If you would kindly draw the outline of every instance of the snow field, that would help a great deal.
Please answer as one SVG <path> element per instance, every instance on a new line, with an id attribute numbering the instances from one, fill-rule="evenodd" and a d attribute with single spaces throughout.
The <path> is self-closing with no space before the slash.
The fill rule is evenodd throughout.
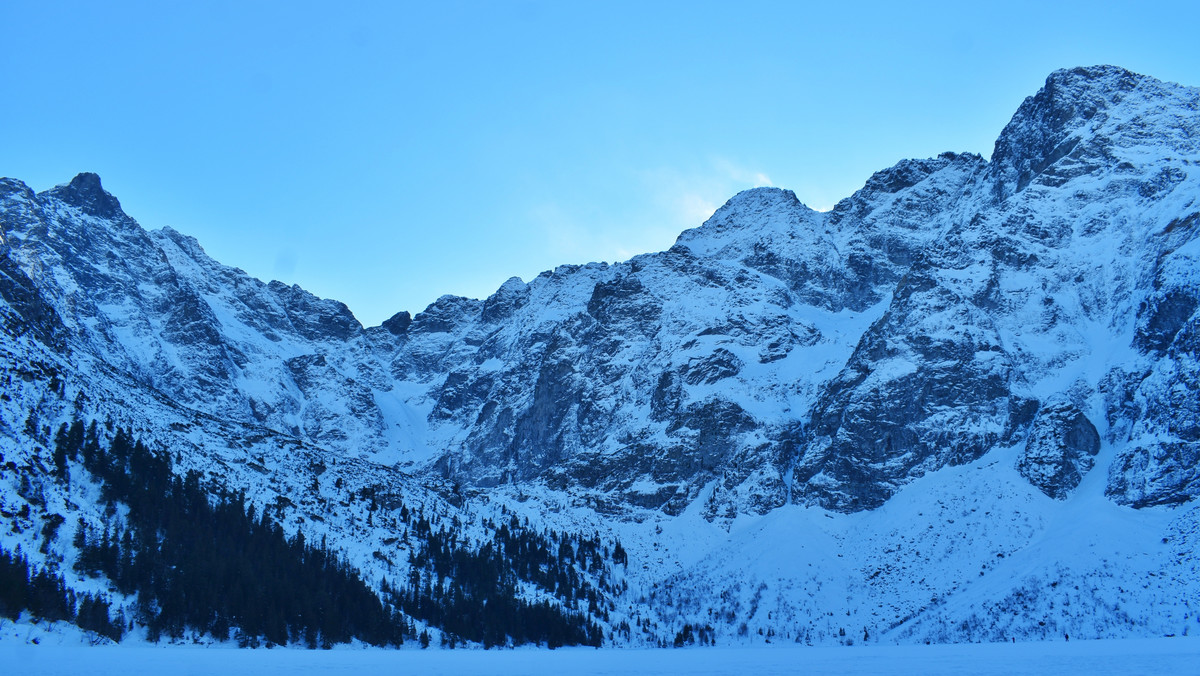
<path id="1" fill-rule="evenodd" d="M 1165 639 L 858 647 L 705 648 L 672 650 L 607 650 L 581 649 L 488 651 L 471 650 L 439 651 L 402 650 L 398 651 L 344 649 L 329 651 L 130 647 L 91 648 L 12 645 L 0 646 L 0 660 L 18 673 L 45 676 L 99 676 L 153 673 L 187 676 L 220 673 L 224 676 L 389 673 L 434 676 L 481 674 L 500 676 L 539 674 L 572 674 L 582 676 L 640 676 L 754 674 L 765 676 L 791 674 L 855 676 L 880 673 L 928 676 L 942 674 L 1090 676 L 1195 673 L 1200 662 L 1200 639 Z"/>

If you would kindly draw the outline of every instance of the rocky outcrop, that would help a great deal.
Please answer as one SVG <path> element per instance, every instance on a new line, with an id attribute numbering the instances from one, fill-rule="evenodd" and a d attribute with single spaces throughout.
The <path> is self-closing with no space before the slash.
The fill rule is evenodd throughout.
<path id="1" fill-rule="evenodd" d="M 1103 156 L 1092 152 L 1088 142 L 1093 131 L 1105 123 L 1121 102 L 1139 87 L 1157 82 L 1115 66 L 1096 66 L 1057 71 L 1051 75 L 1038 93 L 1024 101 L 995 144 L 989 171 L 994 196 L 1000 200 L 1023 190 L 1039 176 L 1044 183 L 1058 187 L 1070 179 L 1104 167 Z"/>
<path id="2" fill-rule="evenodd" d="M 812 415 L 808 443 L 795 469 L 795 482 L 803 487 L 801 499 L 839 510 L 871 509 L 883 503 L 898 487 L 929 470 L 974 461 L 1025 423 L 1022 398 L 1011 391 L 1014 368 L 990 317 L 939 283 L 931 270 L 914 268 L 900 283 L 889 311 L 867 331 L 843 371 L 825 386 Z"/>
<path id="3" fill-rule="evenodd" d="M 1018 472 L 1032 484 L 1051 498 L 1065 499 L 1077 488 L 1083 477 L 1094 465 L 1094 458 L 1100 449 L 1100 437 L 1095 427 L 1076 406 L 1067 401 L 1056 401 L 1041 407 L 1032 425 L 1023 451 L 1019 457 L 1016 465 Z"/>
<path id="4" fill-rule="evenodd" d="M 48 191 L 45 195 L 60 201 L 64 204 L 78 209 L 84 214 L 107 220 L 123 220 L 128 218 L 116 197 L 104 190 L 99 176 L 95 173 L 85 172 L 77 175 L 68 184 L 58 186 Z"/>

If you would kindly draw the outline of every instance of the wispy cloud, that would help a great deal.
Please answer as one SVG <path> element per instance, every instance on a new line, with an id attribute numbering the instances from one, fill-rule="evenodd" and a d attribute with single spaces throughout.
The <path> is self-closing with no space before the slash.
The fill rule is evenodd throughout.
<path id="1" fill-rule="evenodd" d="M 713 158 L 701 165 L 687 169 L 659 168 L 635 172 L 638 183 L 629 189 L 627 202 L 604 210 L 606 221 L 600 222 L 594 210 L 581 203 L 549 201 L 534 205 L 527 214 L 530 224 L 540 232 L 545 252 L 557 262 L 620 261 L 640 254 L 669 248 L 681 231 L 701 225 L 727 200 L 741 190 L 774 185 L 766 172 L 750 168 L 726 158 Z"/>
<path id="2" fill-rule="evenodd" d="M 550 253 L 569 259 L 573 259 L 593 248 L 594 236 L 590 229 L 581 224 L 571 212 L 556 203 L 545 202 L 532 207 L 529 215 L 531 222 L 541 233 L 547 249 Z"/>
<path id="3" fill-rule="evenodd" d="M 718 158 L 712 161 L 715 169 L 724 174 L 731 183 L 744 185 L 751 188 L 756 187 L 774 187 L 774 183 L 764 172 L 748 169 L 724 158 Z"/>
<path id="4" fill-rule="evenodd" d="M 613 262 L 627 259 L 639 254 L 664 248 L 673 240 L 655 236 L 654 232 L 637 228 L 631 219 L 615 219 L 600 223 L 586 208 L 554 202 L 544 202 L 533 207 L 529 213 L 530 224 L 541 234 L 542 249 L 553 263 L 606 261 Z"/>
<path id="5" fill-rule="evenodd" d="M 705 164 L 685 171 L 673 168 L 666 168 L 643 172 L 643 180 L 660 212 L 665 212 L 674 228 L 681 230 L 698 226 L 728 199 L 741 190 L 757 187 L 769 187 L 775 185 L 765 172 L 749 168 L 728 158 L 714 157 Z"/>

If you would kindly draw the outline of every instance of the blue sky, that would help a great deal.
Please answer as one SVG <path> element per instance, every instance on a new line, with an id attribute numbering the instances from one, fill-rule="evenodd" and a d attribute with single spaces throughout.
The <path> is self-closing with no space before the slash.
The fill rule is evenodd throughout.
<path id="1" fill-rule="evenodd" d="M 1194 45 L 1200 3 L 1006 2 L 1002 3 L 608 2 L 71 2 L 8 0 L 0 6 L 0 172 L 42 190 L 92 170 L 147 229 L 170 225 L 197 238 L 211 256 L 265 280 L 279 279 L 346 302 L 365 325 L 376 324 L 400 309 L 416 312 L 445 292 L 484 298 L 511 276 L 530 278 L 557 264 L 619 259 L 665 248 L 740 189 L 769 184 L 792 189 L 813 208 L 827 209 L 895 161 L 953 150 L 990 154 L 995 137 L 1017 107 L 1056 68 L 1109 62 L 1166 80 L 1200 86 L 1200 50 Z"/>

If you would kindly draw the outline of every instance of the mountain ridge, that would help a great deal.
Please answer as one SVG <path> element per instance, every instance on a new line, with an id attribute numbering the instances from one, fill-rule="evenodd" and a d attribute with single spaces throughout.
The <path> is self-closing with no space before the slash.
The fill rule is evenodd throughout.
<path id="1" fill-rule="evenodd" d="M 845 600 L 814 591 L 822 581 L 771 568 L 754 572 L 783 590 L 774 611 L 802 625 L 812 640 L 837 640 L 839 625 L 801 619 L 833 603 L 896 640 L 939 637 L 935 617 L 992 617 L 999 607 L 973 591 L 952 609 L 907 595 L 902 586 L 941 598 L 974 588 L 967 572 L 1016 571 L 998 560 L 1021 555 L 1106 579 L 1094 600 L 1105 619 L 1122 576 L 1152 569 L 1170 572 L 1159 600 L 1196 580 L 1188 560 L 1135 552 L 1088 532 L 1070 542 L 1132 557 L 1116 569 L 1087 558 L 1036 558 L 1029 547 L 1078 504 L 1134 522 L 1174 543 L 1195 519 L 1200 452 L 1198 336 L 1200 187 L 1200 91 L 1107 66 L 1055 71 L 1000 132 L 991 162 L 968 152 L 897 162 L 827 212 L 811 211 L 790 190 L 759 188 L 741 192 L 667 249 L 613 264 L 561 265 L 528 281 L 512 278 L 485 300 L 445 295 L 414 316 L 401 311 L 378 326 L 364 328 L 345 305 L 277 281 L 265 283 L 207 257 L 196 240 L 170 228 L 144 231 L 90 173 L 39 194 L 15 179 L 0 179 L 0 290 L 11 393 L 0 408 L 5 449 L 36 475 L 38 447 L 51 447 L 51 423 L 83 415 L 133 430 L 177 450 L 182 469 L 253 487 L 250 498 L 278 506 L 287 528 L 330 536 L 370 574 L 394 570 L 385 530 L 329 519 L 313 509 L 328 470 L 364 489 L 398 485 L 448 514 L 462 508 L 486 521 L 493 502 L 566 527 L 619 533 L 645 571 L 628 573 L 649 601 L 613 597 L 673 629 L 702 617 L 705 584 L 739 589 L 728 549 L 694 550 L 688 532 L 707 542 L 737 542 L 746 520 L 827 544 L 788 552 L 844 586 Z M 908 538 L 950 569 L 922 577 L 886 557 Z M 739 641 L 736 624 L 753 621 L 746 590 L 724 608 L 737 620 L 715 634 Z M 968 523 L 993 550 L 963 552 L 948 519 Z M 1187 593 L 1165 616 L 1139 605 L 1146 626 L 1170 626 L 1193 600 Z M 863 581 L 825 559 L 845 549 L 871 578 Z M 946 533 L 923 533 L 885 520 L 896 510 Z M 19 472 L 9 470 L 5 501 L 27 503 Z M 943 640 L 971 640 L 990 633 L 979 627 L 942 634 Z M 46 478 L 44 489 L 66 503 L 80 498 Z M 692 590 L 683 607 L 659 583 Z M 1020 631 L 1036 636 L 1036 619 L 1022 610 Z M 678 574 L 650 564 L 677 555 Z M 1004 577 L 1016 604 L 1023 579 Z M 973 495 L 971 478 L 999 495 Z M 1020 505 L 1033 505 L 1038 521 L 1021 516 Z M 834 519 L 828 533 L 809 521 Z M 1095 623 L 1090 632 L 1126 631 Z"/>
<path id="2" fill-rule="evenodd" d="M 102 188 L 98 175 L 85 173 L 66 184 L 37 195 L 35 200 L 55 200 L 88 216 L 118 220 L 139 247 L 157 246 L 170 269 L 194 271 L 188 281 L 211 278 L 239 290 L 222 313 L 250 321 L 246 328 L 278 343 L 281 329 L 305 341 L 350 341 L 386 330 L 411 347 L 416 336 L 433 347 L 435 334 L 455 334 L 465 321 L 496 338 L 494 328 L 527 305 L 530 287 L 573 274 L 583 276 L 583 285 L 596 283 L 586 302 L 586 322 L 599 321 L 599 325 L 580 326 L 580 315 L 570 320 L 593 341 L 607 323 L 621 320 L 623 312 L 636 309 L 643 321 L 627 322 L 625 328 L 636 328 L 654 341 L 661 340 L 654 322 L 663 309 L 641 278 L 657 273 L 661 283 L 677 284 L 671 276 L 695 277 L 700 269 L 720 260 L 732 264 L 735 275 L 758 274 L 784 282 L 779 301 L 786 306 L 796 302 L 833 312 L 869 310 L 895 288 L 906 293 L 932 251 L 946 251 L 943 244 L 926 251 L 933 239 L 953 243 L 967 213 L 954 214 L 949 206 L 968 211 L 978 184 L 991 181 L 992 200 L 982 202 L 989 207 L 1026 189 L 1035 180 L 1057 184 L 1069 179 L 1063 168 L 1079 177 L 1095 166 L 1086 157 L 1107 152 L 1103 147 L 1095 148 L 1099 130 L 1117 113 L 1117 132 L 1123 125 L 1137 127 L 1140 111 L 1126 100 L 1140 89 L 1152 90 L 1156 96 L 1173 95 L 1176 100 L 1195 104 L 1195 91 L 1166 85 L 1115 67 L 1102 66 L 1055 71 L 1040 92 L 1026 100 L 999 136 L 991 163 L 975 155 L 948 153 L 926 160 L 905 160 L 872 176 L 861 189 L 824 215 L 802 205 L 792 192 L 757 188 L 735 195 L 702 226 L 684 232 L 667 252 L 643 255 L 611 267 L 567 266 L 541 274 L 530 285 L 513 279 L 485 301 L 446 296 L 406 321 L 400 313 L 387 327 L 363 328 L 343 304 L 317 298 L 297 287 L 272 282 L 252 293 L 245 288 L 263 284 L 210 260 L 195 240 L 168 229 L 146 233 L 122 212 L 118 201 Z M 185 400 L 215 395 L 231 381 L 236 394 L 246 352 L 222 336 L 222 323 L 211 309 L 222 304 L 205 292 L 218 288 L 217 281 L 203 281 L 208 289 L 177 289 L 171 294 L 176 306 L 157 333 L 167 339 L 160 352 L 171 352 L 172 342 L 193 341 L 184 347 L 207 346 L 189 364 L 203 396 L 176 387 L 174 395 Z M 461 448 L 458 466 L 512 464 L 514 458 L 550 458 L 528 466 L 521 460 L 500 475 L 532 477 L 551 468 L 553 458 L 572 453 L 564 444 L 579 446 L 569 439 L 584 430 L 545 436 L 536 430 L 546 422 L 544 411 L 514 424 L 511 411 L 497 424 L 451 443 Z M 445 366 L 422 366 L 391 348 L 365 364 L 344 362 L 337 369 L 352 392 L 354 418 L 369 421 L 363 429 L 376 445 L 385 439 L 387 426 L 370 391 L 393 389 L 371 361 L 390 359 L 392 375 L 435 369 L 430 373 L 442 373 Z M 255 421 L 293 432 L 310 430 L 314 440 L 332 441 L 329 421 L 314 420 L 338 415 L 323 403 L 309 409 L 301 395 L 266 401 L 250 396 L 223 396 L 228 402 L 224 415 L 248 412 Z M 764 421 L 747 421 L 742 404 L 718 400 L 693 410 L 720 422 L 716 428 L 699 429 L 676 426 L 671 430 L 646 426 L 625 441 L 662 432 L 679 437 L 679 431 L 729 438 Z M 329 366 L 325 359 L 281 355 L 289 377 L 301 391 L 323 379 L 305 375 L 312 368 Z M 430 393 L 433 421 L 448 419 L 464 375 L 449 374 L 436 395 Z M 813 494 L 822 494 L 826 473 L 811 440 L 798 463 L 801 483 L 814 481 Z M 941 462 L 977 456 L 986 448 L 1011 436 L 1029 422 L 1018 417 L 1015 429 L 982 437 L 972 448 L 953 450 Z M 768 344 L 778 346 L 770 361 L 785 357 L 797 323 L 793 317 L 781 321 L 789 331 Z M 474 376 L 470 386 L 478 390 L 470 401 L 507 398 L 489 387 L 491 377 Z M 733 376 L 746 360 L 721 347 L 717 372 Z M 821 437 L 847 430 L 824 415 L 798 425 L 817 430 Z M 756 496 L 753 501 L 780 504 L 779 483 L 789 461 L 775 462 L 772 497 Z M 848 507 L 878 504 L 878 498 L 844 500 L 831 494 L 819 500 Z M 678 443 L 653 450 L 669 464 L 682 460 Z M 644 401 L 622 406 L 625 416 L 662 416 L 646 409 Z M 458 337 L 459 359 L 474 352 L 470 343 L 486 338 Z M 678 499 L 694 500 L 698 485 L 677 485 Z M 568 401 L 563 392 L 584 393 L 566 383 L 558 383 L 555 396 Z M 734 449 L 715 450 L 709 445 L 722 465 Z M 445 473 L 456 465 L 452 451 L 441 464 Z M 819 335 L 810 324 L 798 323 L 806 336 Z M 1008 407 L 1014 411 L 1035 404 L 1013 400 Z M 669 389 L 676 375 L 663 374 L 661 385 Z M 975 250 L 994 246 L 994 242 L 975 240 Z M 840 378 L 848 388 L 854 379 L 847 370 Z M 660 471 L 655 480 L 684 478 Z M 564 411 L 555 410 L 551 417 L 561 426 Z M 665 355 L 643 354 L 659 365 Z M 660 390 L 655 401 L 667 402 L 667 390 Z M 153 372 L 156 368 L 140 364 L 132 369 Z M 139 274 L 172 276 L 167 270 Z M 911 426 L 896 432 L 911 438 Z M 143 333 L 155 322 L 142 319 Z M 777 327 L 786 313 L 774 312 Z M 790 433 L 778 431 L 776 445 Z M 483 411 L 474 408 L 477 427 Z M 525 425 L 515 437 L 513 424 Z M 1177 175 L 1164 169 L 1167 182 Z M 702 273 L 710 278 L 717 272 L 709 268 Z M 527 397 L 533 382 L 524 382 Z M 859 344 L 857 355 L 870 346 Z M 838 409 L 847 403 L 834 398 Z M 697 327 L 713 336 L 712 328 Z M 639 480 L 629 475 L 626 485 Z M 170 361 L 161 353 L 156 361 Z M 711 417 L 718 408 L 726 413 Z M 98 281 L 85 278 L 85 286 Z M 510 372 L 510 380 L 523 380 Z"/>

